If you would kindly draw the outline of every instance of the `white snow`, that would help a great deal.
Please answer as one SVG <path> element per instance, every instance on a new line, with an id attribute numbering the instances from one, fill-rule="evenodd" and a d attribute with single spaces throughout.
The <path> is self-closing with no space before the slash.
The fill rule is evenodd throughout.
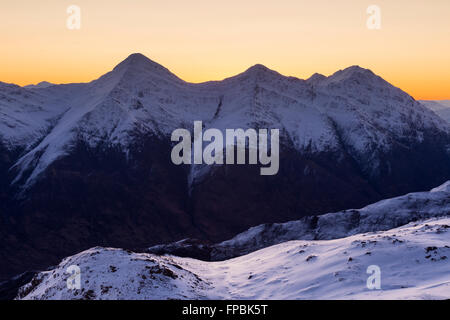
<path id="1" fill-rule="evenodd" d="M 449 267 L 450 247 L 450 218 L 446 217 L 414 223 L 388 231 L 361 234 L 335 240 L 315 241 L 291 241 L 267 248 L 233 259 L 220 262 L 206 262 L 188 258 L 164 257 L 127 252 L 119 249 L 95 248 L 66 259 L 52 270 L 40 273 L 34 280 L 20 290 L 22 299 L 236 299 L 446 299 L 450 298 L 450 271 Z M 68 290 L 66 283 L 69 274 L 64 273 L 69 265 L 78 265 L 81 269 L 81 290 Z M 381 290 L 369 290 L 366 285 L 368 277 L 367 268 L 376 264 L 381 270 Z"/>
<path id="2" fill-rule="evenodd" d="M 168 257 L 155 257 L 150 255 L 134 253 L 118 249 L 96 247 L 74 256 L 64 259 L 58 267 L 53 270 L 38 274 L 32 282 L 40 282 L 39 286 L 30 292 L 24 299 L 44 298 L 49 299 L 130 299 L 142 297 L 148 299 L 181 299 L 189 297 L 197 299 L 204 298 L 201 290 L 209 285 L 196 275 L 186 270 L 182 270 L 177 267 L 175 259 Z M 81 270 L 81 282 L 82 290 L 67 291 L 67 280 L 70 274 L 66 273 L 68 267 L 73 265 L 79 266 Z M 22 294 L 29 289 L 31 283 L 21 289 Z"/>

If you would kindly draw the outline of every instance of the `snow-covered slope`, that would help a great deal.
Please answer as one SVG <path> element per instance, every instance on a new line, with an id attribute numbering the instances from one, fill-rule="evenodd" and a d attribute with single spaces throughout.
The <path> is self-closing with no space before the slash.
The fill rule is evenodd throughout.
<path id="1" fill-rule="evenodd" d="M 160 254 L 167 253 L 200 256 L 205 259 L 222 260 L 246 254 L 273 245 L 292 240 L 328 240 L 342 238 L 361 233 L 389 230 L 411 222 L 436 217 L 450 216 L 450 180 L 444 184 L 428 192 L 413 193 L 398 197 L 381 201 L 360 209 L 353 209 L 311 217 L 306 217 L 300 220 L 284 223 L 266 224 L 254 227 L 238 235 L 232 239 L 213 245 L 207 245 L 193 241 L 183 241 L 166 245 L 160 245 L 149 248 L 147 252 Z"/>
<path id="2" fill-rule="evenodd" d="M 63 105 L 47 104 L 48 96 L 38 91 L 25 89 L 15 85 L 0 82 L 0 141 L 10 149 L 19 148 L 31 149 L 40 139 L 50 132 L 52 128 L 58 121 L 59 116 L 66 110 Z"/>
<path id="3" fill-rule="evenodd" d="M 38 88 L 24 88 L 2 84 L 0 88 L 0 111 L 3 115 L 0 125 L 0 142 L 10 146 L 25 145 L 27 150 L 14 166 L 17 173 L 15 181 L 26 187 L 32 185 L 51 163 L 68 154 L 76 143 L 81 140 L 94 147 L 100 144 L 119 146 L 126 154 L 137 134 L 153 134 L 167 138 L 174 129 L 181 127 L 192 129 L 193 120 L 202 120 L 207 128 L 281 128 L 283 143 L 292 144 L 298 151 L 311 153 L 340 151 L 344 148 L 357 160 L 364 169 L 376 170 L 379 165 L 378 156 L 399 144 L 420 142 L 426 134 L 449 133 L 449 125 L 400 89 L 394 87 L 368 70 L 355 66 L 340 71 L 329 77 L 317 76 L 305 81 L 296 78 L 283 76 L 261 65 L 256 65 L 239 75 L 222 81 L 193 84 L 182 81 L 168 70 L 140 54 L 133 54 L 106 75 L 90 83 L 84 84 L 42 86 Z"/>
<path id="4" fill-rule="evenodd" d="M 335 240 L 292 241 L 274 246 L 237 258 L 220 262 L 205 262 L 188 258 L 160 257 L 149 254 L 141 254 L 115 249 L 97 247 L 65 259 L 54 269 L 39 274 L 27 285 L 21 288 L 18 298 L 23 299 L 446 299 L 450 298 L 450 276 L 448 260 L 450 256 L 450 217 L 417 222 L 385 232 L 366 233 Z M 65 271 L 73 264 L 81 268 L 81 289 L 71 291 L 66 287 L 69 274 Z M 379 266 L 381 273 L 381 290 L 371 290 L 367 288 L 368 266 Z"/>
<path id="5" fill-rule="evenodd" d="M 435 113 L 448 122 L 450 122 L 450 100 L 429 101 L 423 100 L 422 99 L 421 103 L 427 107 L 435 112 Z"/>

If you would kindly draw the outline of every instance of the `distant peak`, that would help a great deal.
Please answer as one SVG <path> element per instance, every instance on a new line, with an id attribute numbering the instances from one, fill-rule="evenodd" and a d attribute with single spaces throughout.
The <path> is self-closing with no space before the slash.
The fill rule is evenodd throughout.
<path id="1" fill-rule="evenodd" d="M 144 55 L 140 53 L 134 53 L 130 55 L 127 58 L 117 65 L 115 69 L 120 68 L 126 66 L 140 66 L 142 67 L 146 65 L 150 65 L 163 67 L 156 63 L 151 60 Z"/>
<path id="2" fill-rule="evenodd" d="M 241 75 L 251 76 L 254 77 L 270 75 L 276 75 L 281 76 L 279 73 L 273 70 L 272 70 L 261 64 L 256 64 L 249 68 L 243 73 Z"/>
<path id="3" fill-rule="evenodd" d="M 306 80 L 306 81 L 310 83 L 315 84 L 322 81 L 323 79 L 324 81 L 327 77 L 323 75 L 318 73 L 314 73 L 311 77 Z"/>
<path id="4" fill-rule="evenodd" d="M 132 53 L 134 54 L 130 54 L 125 60 L 125 61 L 140 62 L 154 62 L 152 61 L 144 55 L 140 53 Z"/>
<path id="5" fill-rule="evenodd" d="M 46 81 L 42 81 L 35 85 L 33 84 L 25 86 L 23 87 L 26 88 L 46 88 L 54 85 L 55 84 Z"/>
<path id="6" fill-rule="evenodd" d="M 256 64 L 252 66 L 245 71 L 248 72 L 253 72 L 266 71 L 271 70 L 265 66 L 261 64 Z"/>
<path id="7" fill-rule="evenodd" d="M 340 74 L 349 76 L 357 74 L 376 75 L 369 69 L 363 68 L 357 65 L 352 65 L 354 66 L 351 66 L 342 70 L 337 71 L 335 74 Z"/>
<path id="8" fill-rule="evenodd" d="M 361 66 L 357 65 L 353 65 L 351 66 L 350 66 L 344 69 L 344 70 L 348 70 L 351 71 L 351 70 L 355 71 L 370 70 L 368 69 L 362 68 Z"/>
<path id="9" fill-rule="evenodd" d="M 328 78 L 329 80 L 334 82 L 337 81 L 344 81 L 348 79 L 352 79 L 360 81 L 369 81 L 380 78 L 375 74 L 371 71 L 371 70 L 363 68 L 357 65 L 355 65 L 338 71 L 329 77 Z"/>
<path id="10" fill-rule="evenodd" d="M 133 53 L 115 67 L 114 71 L 124 70 L 126 71 L 132 70 L 133 74 L 138 73 L 149 73 L 156 74 L 162 77 L 168 77 L 180 80 L 166 68 L 163 66 L 153 61 L 144 55 L 140 53 Z"/>

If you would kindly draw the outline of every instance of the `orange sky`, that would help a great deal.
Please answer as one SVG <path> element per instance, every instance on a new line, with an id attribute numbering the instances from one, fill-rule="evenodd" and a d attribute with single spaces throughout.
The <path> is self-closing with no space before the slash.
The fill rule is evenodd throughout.
<path id="1" fill-rule="evenodd" d="M 356 64 L 370 69 L 418 99 L 450 99 L 450 0 L 313 0 L 229 0 L 225 1 L 209 0 L 127 0 L 2 0 L 0 6 L 0 81 L 24 85 L 45 80 L 56 83 L 85 82 L 92 80 L 107 72 L 131 53 L 140 52 L 165 66 L 184 80 L 195 82 L 222 79 L 236 74 L 257 63 L 261 63 L 284 74 L 305 78 L 316 72 L 328 75 L 340 69 Z M 382 10 L 382 30 L 370 30 L 366 27 L 367 7 L 376 3 Z M 82 10 L 81 30 L 66 29 L 67 6 L 77 4 Z"/>

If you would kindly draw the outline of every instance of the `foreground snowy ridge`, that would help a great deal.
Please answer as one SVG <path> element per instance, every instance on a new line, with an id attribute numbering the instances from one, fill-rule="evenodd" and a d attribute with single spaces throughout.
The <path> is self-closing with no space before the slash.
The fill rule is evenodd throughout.
<path id="1" fill-rule="evenodd" d="M 318 241 L 292 241 L 263 249 L 245 256 L 221 262 L 206 262 L 188 258 L 160 257 L 143 253 L 135 253 L 118 249 L 96 247 L 64 260 L 53 270 L 40 273 L 28 284 L 20 289 L 18 299 L 446 299 L 450 298 L 450 276 L 448 259 L 450 255 L 450 217 L 419 222 L 384 232 L 367 233 L 336 240 Z M 369 290 L 366 285 L 368 277 L 367 267 L 377 265 L 381 271 L 381 290 Z M 68 289 L 66 282 L 69 276 L 66 270 L 72 264 L 81 268 L 81 289 Z"/>

